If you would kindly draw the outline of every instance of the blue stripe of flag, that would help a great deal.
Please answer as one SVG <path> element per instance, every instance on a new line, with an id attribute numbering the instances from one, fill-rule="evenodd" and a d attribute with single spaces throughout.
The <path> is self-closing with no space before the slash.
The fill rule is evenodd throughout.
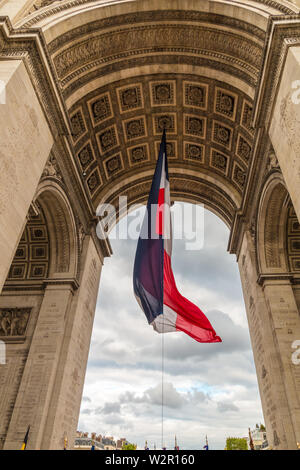
<path id="1" fill-rule="evenodd" d="M 134 265 L 133 281 L 134 293 L 139 299 L 143 310 L 150 324 L 157 316 L 163 313 L 163 270 L 164 248 L 164 241 L 162 235 L 155 235 L 156 213 L 152 214 L 152 210 L 157 207 L 160 184 L 162 172 L 163 155 L 166 150 L 166 137 L 164 131 L 161 142 L 159 154 L 148 200 L 147 207 L 137 247 Z"/>

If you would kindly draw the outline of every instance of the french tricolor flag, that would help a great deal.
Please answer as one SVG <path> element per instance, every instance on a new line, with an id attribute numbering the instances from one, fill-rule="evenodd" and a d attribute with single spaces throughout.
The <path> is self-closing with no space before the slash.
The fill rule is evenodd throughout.
<path id="1" fill-rule="evenodd" d="M 166 150 L 166 136 L 164 131 L 161 142 L 160 150 L 149 196 L 147 208 L 138 242 L 134 266 L 133 284 L 136 298 L 148 321 L 158 333 L 163 333 L 181 330 L 199 342 L 205 343 L 222 342 L 221 338 L 217 335 L 209 321 L 202 311 L 195 305 L 180 294 L 176 286 L 171 264 L 172 242 L 172 234 L 170 204 L 170 191 Z"/>

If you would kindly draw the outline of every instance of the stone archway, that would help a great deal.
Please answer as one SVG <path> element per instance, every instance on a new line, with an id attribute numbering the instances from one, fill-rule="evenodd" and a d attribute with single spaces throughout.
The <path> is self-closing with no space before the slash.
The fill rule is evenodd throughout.
<path id="1" fill-rule="evenodd" d="M 19 169 L 19 184 L 14 193 L 14 204 L 1 216 L 15 237 L 8 246 L 1 277 L 10 274 L 1 301 L 5 299 L 7 286 L 20 271 L 22 253 L 50 254 L 52 258 L 35 272 L 47 286 L 40 296 L 43 302 L 24 369 L 20 368 L 20 375 L 30 377 L 32 366 L 39 358 L 33 342 L 42 338 L 43 321 L 56 312 L 47 312 L 46 298 L 58 290 L 64 299 L 57 313 L 64 326 L 60 330 L 60 346 L 52 351 L 52 359 L 44 397 L 39 403 L 32 448 L 59 448 L 65 431 L 72 438 L 78 413 L 97 290 L 103 258 L 110 254 L 109 241 L 97 241 L 95 234 L 95 212 L 100 202 L 115 204 L 118 213 L 118 197 L 127 195 L 129 204 L 141 202 L 147 197 L 162 127 L 167 128 L 172 199 L 201 202 L 222 218 L 231 229 L 229 251 L 237 254 L 240 269 L 263 405 L 271 445 L 275 448 L 294 448 L 300 440 L 300 424 L 297 408 L 298 393 L 297 370 L 289 363 L 288 342 L 298 335 L 297 242 L 285 227 L 299 222 L 287 202 L 290 195 L 299 218 L 297 175 L 287 166 L 283 150 L 294 147 L 279 127 L 274 109 L 280 109 L 282 125 L 290 122 L 291 111 L 287 104 L 285 83 L 280 82 L 282 70 L 300 70 L 296 54 L 300 36 L 299 9 L 294 2 L 261 0 L 251 2 L 147 0 L 109 3 L 84 0 L 47 2 L 23 0 L 17 10 L 14 2 L 0 2 L 0 14 L 10 18 L 1 18 L 0 71 L 8 89 L 7 116 L 1 127 L 2 137 Z M 17 250 L 29 205 L 36 198 L 41 207 L 47 241 L 38 248 L 23 238 Z M 5 447 L 12 449 L 21 438 L 25 424 L 20 425 L 18 412 L 26 409 L 20 397 L 26 395 L 22 384 L 17 386 L 11 400 L 13 412 L 8 412 L 9 429 L 1 433 L 6 435 Z M 21 103 L 23 112 L 33 124 L 28 131 L 35 138 L 27 145 L 25 161 L 19 150 L 26 141 L 16 103 Z M 45 169 L 48 182 L 39 180 L 52 145 L 64 184 L 54 190 L 55 166 L 50 158 Z M 293 323 L 293 328 L 276 323 L 281 310 L 277 286 L 284 284 L 286 314 Z M 23 166 L 28 167 L 31 146 L 35 148 L 34 172 L 28 182 L 20 175 Z M 33 260 L 26 259 L 22 289 L 29 289 Z M 26 99 L 18 95 L 17 83 L 23 73 Z M 266 181 L 276 169 L 283 172 L 280 183 Z M 269 156 L 272 142 L 280 165 Z M 76 390 L 74 404 L 71 411 L 70 389 Z M 48 338 L 50 346 L 56 324 Z M 29 104 L 31 96 L 34 103 L 34 113 Z M 30 234 L 31 226 L 29 222 L 25 233 Z M 287 338 L 285 328 L 293 330 Z M 11 123 L 16 115 L 17 128 Z M 26 186 L 26 200 L 21 199 Z M 10 145 L 14 138 L 18 145 Z"/>
<path id="2" fill-rule="evenodd" d="M 7 363 L 1 370 L 1 445 L 6 449 L 15 449 L 29 423 L 31 424 L 31 449 L 61 448 L 65 435 L 72 441 L 75 436 L 81 397 L 81 387 L 83 383 L 100 273 L 102 263 L 89 234 L 83 234 L 80 224 L 75 220 L 73 210 L 59 178 L 44 171 L 44 176 L 40 184 L 29 212 L 24 232 L 14 258 L 11 269 L 0 298 L 0 306 L 1 316 L 9 314 L 9 331 L 5 332 L 1 331 L 1 339 L 6 343 L 7 355 Z M 20 318 L 13 331 L 14 318 Z M 79 283 L 83 285 L 83 289 L 79 289 Z M 74 415 L 74 405 L 78 411 Z M 79 393 L 73 395 L 77 388 Z"/>
<path id="3" fill-rule="evenodd" d="M 300 335 L 298 292 L 299 275 L 296 260 L 300 253 L 294 250 L 291 264 L 291 237 L 296 246 L 299 235 L 299 223 L 279 169 L 270 167 L 262 187 L 254 221 L 249 231 L 245 231 L 239 255 L 239 265 L 252 344 L 265 420 L 268 431 L 268 440 L 273 449 L 280 448 L 284 449 L 295 448 L 295 442 L 299 442 L 299 432 L 298 428 L 299 418 L 299 385 L 297 377 L 297 367 L 291 362 L 292 342 Z"/>
<path id="4" fill-rule="evenodd" d="M 76 288 L 77 260 L 71 258 L 71 246 L 73 255 L 77 253 L 77 236 L 71 208 L 61 187 L 53 180 L 42 180 L 34 202 L 33 201 L 27 217 L 27 222 L 1 295 L 1 314 L 9 313 L 9 330 L 1 336 L 7 345 L 7 364 L 0 372 L 2 380 L 1 393 L 1 441 L 5 448 L 14 447 L 15 441 L 21 439 L 23 428 L 29 420 L 32 424 L 34 436 L 40 447 L 45 427 L 47 411 L 50 398 L 56 385 L 51 384 L 51 377 L 55 372 L 59 358 L 64 335 L 64 317 L 68 311 L 70 301 Z M 10 403 L 15 403 L 14 407 L 5 408 Z M 49 320 L 49 311 L 53 316 L 53 320 Z M 37 357 L 33 350 L 40 350 Z M 11 373 L 14 380 L 8 380 Z M 16 323 L 14 330 L 11 326 Z M 40 384 L 37 388 L 37 380 Z"/>

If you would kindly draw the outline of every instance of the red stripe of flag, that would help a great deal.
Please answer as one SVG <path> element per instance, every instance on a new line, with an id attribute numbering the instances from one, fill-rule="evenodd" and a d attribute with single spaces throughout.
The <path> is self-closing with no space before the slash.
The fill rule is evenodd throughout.
<path id="1" fill-rule="evenodd" d="M 196 341 L 203 342 L 222 342 L 221 338 L 217 335 L 211 324 L 199 307 L 198 307 L 180 294 L 177 288 L 172 269 L 170 257 L 164 249 L 164 291 L 163 289 L 164 304 L 177 313 L 176 329 L 184 332 L 195 339 Z"/>
<path id="2" fill-rule="evenodd" d="M 164 207 L 165 191 L 164 187 L 159 189 L 158 200 L 158 204 L 156 216 L 156 232 L 159 236 L 164 234 Z"/>

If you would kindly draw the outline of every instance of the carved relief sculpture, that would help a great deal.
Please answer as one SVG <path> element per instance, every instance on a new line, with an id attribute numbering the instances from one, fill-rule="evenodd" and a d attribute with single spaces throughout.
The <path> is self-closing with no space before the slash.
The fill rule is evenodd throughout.
<path id="1" fill-rule="evenodd" d="M 7 337 L 24 336 L 28 322 L 29 316 L 32 308 L 0 308 L 0 337 Z"/>

